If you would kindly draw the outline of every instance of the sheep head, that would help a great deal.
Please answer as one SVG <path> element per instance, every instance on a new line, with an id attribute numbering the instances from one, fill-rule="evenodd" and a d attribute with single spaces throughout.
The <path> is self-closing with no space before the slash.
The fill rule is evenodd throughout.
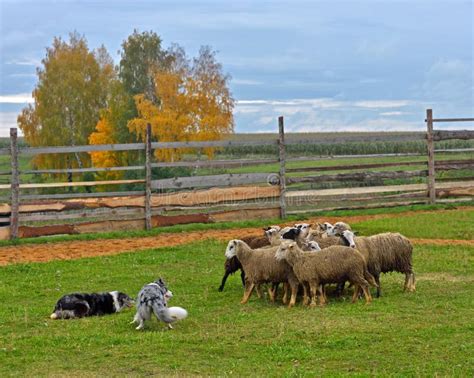
<path id="1" fill-rule="evenodd" d="M 281 239 L 281 235 L 279 234 L 278 230 L 271 228 L 265 231 L 265 235 L 270 243 L 271 243 L 280 239 Z"/>
<path id="2" fill-rule="evenodd" d="M 288 255 L 292 252 L 297 248 L 297 243 L 293 241 L 289 240 L 284 240 L 276 252 L 275 257 L 278 261 L 279 261 L 287 259 Z"/>
<path id="3" fill-rule="evenodd" d="M 278 233 L 281 229 L 281 227 L 277 225 L 272 225 L 268 227 L 267 226 L 267 230 L 272 229 L 276 230 Z"/>
<path id="4" fill-rule="evenodd" d="M 321 249 L 319 245 L 316 241 L 309 241 L 308 243 L 309 251 L 313 252 L 320 251 Z"/>
<path id="5" fill-rule="evenodd" d="M 331 236 L 341 236 L 343 232 L 347 230 L 351 231 L 351 227 L 347 224 L 343 222 L 338 222 L 329 230 L 328 231 L 328 235 Z"/>
<path id="6" fill-rule="evenodd" d="M 227 259 L 231 259 L 232 257 L 236 256 L 239 243 L 242 243 L 242 241 L 234 239 L 234 240 L 229 241 L 225 253 L 225 255 Z"/>
<path id="7" fill-rule="evenodd" d="M 299 237 L 304 238 L 306 238 L 310 231 L 312 226 L 312 224 L 303 223 L 301 224 L 295 224 L 295 226 L 296 228 L 301 230 L 300 232 Z"/>
<path id="8" fill-rule="evenodd" d="M 352 248 L 356 248 L 355 240 L 355 236 L 353 232 L 348 230 L 346 230 L 342 232 L 342 237 L 347 246 L 351 247 Z"/>

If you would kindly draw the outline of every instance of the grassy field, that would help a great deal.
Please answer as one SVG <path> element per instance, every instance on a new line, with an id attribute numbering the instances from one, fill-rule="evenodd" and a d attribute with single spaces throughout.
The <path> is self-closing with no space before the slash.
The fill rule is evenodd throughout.
<path id="1" fill-rule="evenodd" d="M 0 269 L 0 376 L 29 376 L 68 375 L 72 376 L 203 375 L 273 376 L 360 375 L 472 376 L 474 372 L 472 319 L 474 274 L 474 248 L 469 246 L 416 246 L 414 252 L 414 268 L 417 275 L 417 293 L 402 293 L 403 276 L 398 273 L 382 276 L 383 297 L 366 306 L 361 302 L 353 305 L 348 302 L 349 294 L 323 308 L 309 309 L 299 305 L 290 310 L 254 296 L 246 306 L 239 305 L 242 289 L 238 277 L 230 277 L 223 294 L 216 291 L 222 277 L 225 243 L 209 240 L 190 245 L 122 254 L 117 256 L 35 264 L 10 265 Z M 159 276 L 164 277 L 175 295 L 171 304 L 187 308 L 190 316 L 171 331 L 167 331 L 161 323 L 150 322 L 144 332 L 135 331 L 129 323 L 133 315 L 132 311 L 106 317 L 54 322 L 48 318 L 56 300 L 65 292 L 119 290 L 135 295 L 143 284 Z M 459 210 L 448 215 L 418 213 L 387 219 L 373 219 L 353 225 L 365 234 L 382 231 L 401 231 L 414 238 L 439 238 L 442 230 L 445 238 L 472 239 L 472 235 L 458 230 L 473 229 L 473 210 Z"/>

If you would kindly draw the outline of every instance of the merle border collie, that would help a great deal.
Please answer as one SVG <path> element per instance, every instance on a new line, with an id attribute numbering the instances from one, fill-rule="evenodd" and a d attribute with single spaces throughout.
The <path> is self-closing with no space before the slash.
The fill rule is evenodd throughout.
<path id="1" fill-rule="evenodd" d="M 92 293 L 88 294 L 84 293 L 74 293 L 65 295 L 58 300 L 50 319 L 66 319 L 79 318 L 89 316 L 99 316 L 107 314 L 110 314 L 122 311 L 124 308 L 132 306 L 134 302 L 127 294 L 116 291 L 101 293 Z"/>
<path id="2" fill-rule="evenodd" d="M 172 292 L 168 290 L 166 283 L 160 278 L 159 279 L 144 286 L 138 294 L 136 302 L 136 309 L 137 311 L 131 324 L 138 323 L 137 330 L 143 329 L 145 320 L 150 320 L 153 313 L 159 321 L 160 320 L 167 324 L 169 329 L 173 329 L 171 323 L 183 319 L 187 316 L 187 311 L 180 307 L 167 307 L 167 301 L 173 297 Z"/>

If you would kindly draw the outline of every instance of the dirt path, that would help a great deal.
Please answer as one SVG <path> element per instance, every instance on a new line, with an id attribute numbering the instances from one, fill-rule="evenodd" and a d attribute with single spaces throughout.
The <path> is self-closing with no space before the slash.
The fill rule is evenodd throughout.
<path id="1" fill-rule="evenodd" d="M 209 239 L 215 239 L 225 241 L 235 238 L 240 238 L 251 235 L 257 235 L 261 233 L 261 228 L 239 228 L 235 229 L 198 231 L 182 233 L 162 234 L 150 237 L 114 239 L 87 241 L 74 241 L 43 244 L 34 244 L 4 247 L 0 247 L 0 266 L 14 263 L 37 262 L 44 262 L 52 260 L 64 260 L 98 256 L 113 255 L 121 253 L 156 248 L 169 247 Z M 395 214 L 385 214 L 344 217 L 324 217 L 324 221 L 333 222 L 343 220 L 349 223 L 355 223 L 371 219 L 390 218 L 413 214 L 413 211 Z M 463 245 L 474 246 L 474 241 L 470 240 L 424 239 L 411 239 L 414 244 L 457 245 Z M 311 218 L 307 220 L 308 223 L 321 222 L 322 219 Z M 453 212 L 457 210 L 442 210 L 435 213 Z M 424 211 L 419 213 L 430 213 L 430 211 Z"/>

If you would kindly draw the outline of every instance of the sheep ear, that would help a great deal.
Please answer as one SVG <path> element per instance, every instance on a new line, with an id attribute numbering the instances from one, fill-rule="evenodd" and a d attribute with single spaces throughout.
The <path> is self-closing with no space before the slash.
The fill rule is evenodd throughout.
<path id="1" fill-rule="evenodd" d="M 312 222 L 311 224 L 308 224 L 308 227 L 312 227 L 313 226 Z"/>

